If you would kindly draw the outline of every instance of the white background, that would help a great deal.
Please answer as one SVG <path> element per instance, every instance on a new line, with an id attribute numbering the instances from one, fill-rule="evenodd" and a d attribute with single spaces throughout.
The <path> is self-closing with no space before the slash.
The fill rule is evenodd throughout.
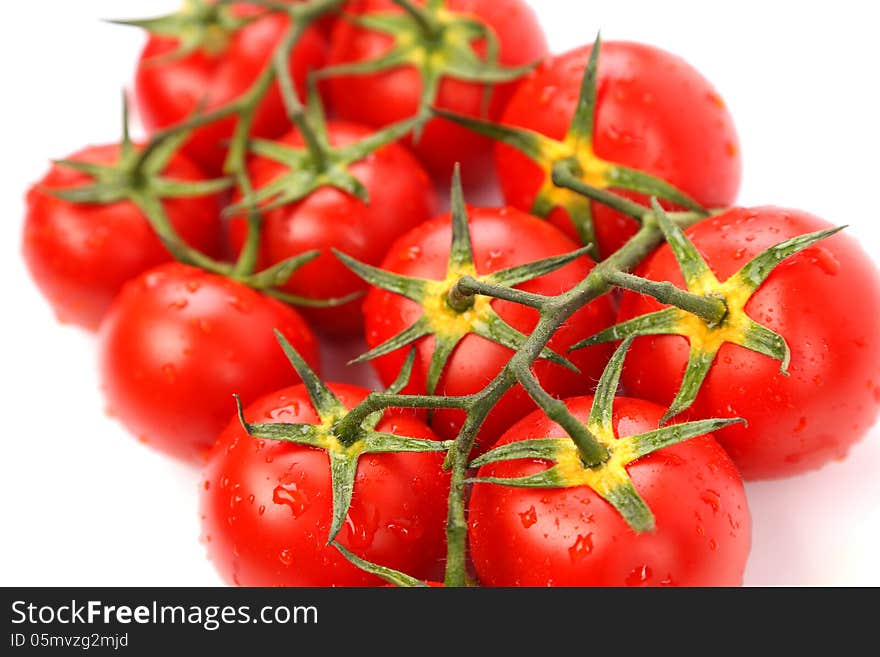
<path id="1" fill-rule="evenodd" d="M 0 585 L 213 585 L 219 582 L 200 545 L 196 503 L 197 472 L 147 450 L 103 414 L 97 383 L 93 339 L 75 329 L 58 326 L 28 278 L 19 254 L 24 191 L 44 171 L 48 157 L 62 157 L 86 144 L 118 139 L 119 89 L 128 82 L 143 39 L 136 31 L 99 22 L 100 18 L 145 16 L 176 9 L 176 0 L 45 0 L 16 3 L 0 24 L 0 66 L 3 72 L 0 116 L 0 277 L 2 293 L 0 356 Z M 744 3 L 534 0 L 556 53 L 591 41 L 600 27 L 605 38 L 647 41 L 682 55 L 712 80 L 728 103 L 739 128 L 746 162 L 742 204 L 776 204 L 805 209 L 849 228 L 880 263 L 880 218 L 876 209 L 880 145 L 880 106 L 875 66 L 880 60 L 873 3 L 851 0 L 830 3 L 786 1 Z M 845 461 L 796 479 L 748 485 L 755 535 L 745 583 L 749 585 L 880 585 L 880 432 L 876 429 Z"/>

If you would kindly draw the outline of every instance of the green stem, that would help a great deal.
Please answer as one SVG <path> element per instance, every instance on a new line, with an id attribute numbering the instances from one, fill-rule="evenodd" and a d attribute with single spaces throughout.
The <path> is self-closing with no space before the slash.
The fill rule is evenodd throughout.
<path id="1" fill-rule="evenodd" d="M 438 39 L 441 32 L 442 28 L 438 22 L 432 14 L 424 8 L 414 4 L 409 0 L 390 0 L 396 5 L 400 7 L 416 21 L 428 41 Z"/>
<path id="2" fill-rule="evenodd" d="M 466 540 L 465 485 L 467 465 L 479 428 L 495 404 L 517 381 L 520 373 L 527 371 L 547 345 L 554 334 L 571 316 L 590 302 L 608 292 L 612 288 L 607 279 L 614 271 L 629 271 L 647 257 L 663 240 L 663 235 L 652 212 L 646 210 L 642 227 L 636 235 L 618 251 L 600 264 L 574 289 L 551 300 L 543 310 L 540 321 L 522 347 L 511 359 L 494 380 L 476 397 L 468 410 L 468 417 L 449 454 L 448 463 L 451 467 L 451 487 L 447 520 L 447 559 L 445 585 L 449 587 L 466 586 Z M 703 219 L 702 215 L 692 213 L 692 217 L 681 221 L 694 223 Z"/>
<path id="3" fill-rule="evenodd" d="M 545 412 L 547 416 L 565 429 L 577 447 L 582 461 L 585 467 L 593 467 L 605 462 L 609 457 L 609 453 L 602 443 L 595 438 L 586 427 L 571 414 L 564 403 L 548 394 L 541 385 L 530 369 L 518 372 L 518 380 L 532 398 Z"/>
<path id="4" fill-rule="evenodd" d="M 643 217 L 650 209 L 607 190 L 594 187 L 583 182 L 574 172 L 576 165 L 568 159 L 553 166 L 552 177 L 553 182 L 556 186 L 568 189 L 611 208 L 640 222 Z"/>
<path id="5" fill-rule="evenodd" d="M 446 303 L 454 312 L 463 313 L 473 308 L 475 301 L 473 293 L 465 289 L 460 285 L 461 281 L 452 286 L 447 296 Z"/>
<path id="6" fill-rule="evenodd" d="M 255 271 L 259 255 L 261 231 L 263 220 L 262 216 L 256 207 L 249 207 L 247 214 L 248 227 L 244 244 L 232 272 L 234 277 L 240 278 L 251 275 Z M 239 170 L 236 175 L 238 184 L 243 198 L 250 198 L 253 192 L 252 184 L 246 170 Z"/>
<path id="7" fill-rule="evenodd" d="M 466 409 L 470 407 L 473 398 L 471 396 L 459 397 L 432 396 L 426 395 L 406 395 L 383 393 L 371 393 L 367 398 L 338 421 L 333 432 L 343 444 L 351 444 L 356 441 L 362 426 L 368 417 L 374 413 L 392 408 L 445 409 Z"/>
<path id="8" fill-rule="evenodd" d="M 608 273 L 608 282 L 618 287 L 649 296 L 664 304 L 675 306 L 699 317 L 704 320 L 712 326 L 719 324 L 724 318 L 729 310 L 723 300 L 715 297 L 698 295 L 682 290 L 669 282 L 658 282 L 645 279 L 623 272 L 617 271 Z"/>
<path id="9" fill-rule="evenodd" d="M 197 267 L 218 275 L 228 276 L 231 272 L 231 268 L 228 264 L 216 261 L 186 244 L 176 231 L 166 215 L 161 200 L 149 195 L 140 195 L 133 200 L 146 217 L 152 228 L 169 252 L 181 263 Z"/>
<path id="10" fill-rule="evenodd" d="M 552 298 L 543 295 L 527 292 L 504 286 L 487 283 L 468 276 L 461 279 L 457 282 L 453 289 L 458 295 L 463 297 L 477 294 L 500 299 L 540 310 L 550 302 Z"/>

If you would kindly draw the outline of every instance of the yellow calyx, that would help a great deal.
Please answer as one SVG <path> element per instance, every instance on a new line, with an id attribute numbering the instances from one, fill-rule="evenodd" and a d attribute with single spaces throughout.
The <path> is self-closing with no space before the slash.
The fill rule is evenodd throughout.
<path id="1" fill-rule="evenodd" d="M 592 187 L 603 189 L 609 188 L 609 175 L 615 165 L 604 160 L 597 156 L 589 140 L 578 140 L 571 136 L 562 141 L 543 141 L 541 148 L 541 154 L 539 164 L 545 173 L 545 181 L 540 193 L 543 197 L 551 200 L 556 205 L 565 207 L 572 202 L 583 203 L 585 198 L 568 189 L 557 187 L 553 182 L 553 169 L 558 163 L 572 159 L 578 163 L 580 181 Z"/>
<path id="2" fill-rule="evenodd" d="M 593 468 L 584 466 L 574 442 L 568 441 L 556 456 L 558 471 L 564 484 L 569 487 L 588 486 L 601 496 L 606 497 L 615 489 L 629 482 L 629 476 L 625 467 L 636 458 L 627 443 L 615 439 L 612 430 L 593 425 L 588 427 L 593 435 L 610 452 L 610 457 L 605 463 Z"/>
<path id="3" fill-rule="evenodd" d="M 450 307 L 447 302 L 449 294 L 455 284 L 461 279 L 467 276 L 477 278 L 476 270 L 472 267 L 462 267 L 455 271 L 449 272 L 445 280 L 429 283 L 423 303 L 425 316 L 429 321 L 434 334 L 441 337 L 452 338 L 458 338 L 471 332 L 474 326 L 487 318 L 491 310 L 491 298 L 480 295 L 474 295 L 474 306 L 462 312 L 458 312 Z"/>
<path id="4" fill-rule="evenodd" d="M 697 316 L 682 311 L 678 327 L 681 334 L 687 336 L 693 349 L 705 353 L 716 353 L 725 342 L 740 344 L 746 341 L 747 332 L 752 323 L 745 311 L 745 307 L 752 295 L 753 290 L 743 283 L 737 275 L 722 284 L 711 272 L 708 271 L 697 279 L 690 281 L 688 287 L 692 293 L 704 296 L 714 296 L 724 300 L 727 307 L 727 314 L 720 324 L 712 326 Z"/>

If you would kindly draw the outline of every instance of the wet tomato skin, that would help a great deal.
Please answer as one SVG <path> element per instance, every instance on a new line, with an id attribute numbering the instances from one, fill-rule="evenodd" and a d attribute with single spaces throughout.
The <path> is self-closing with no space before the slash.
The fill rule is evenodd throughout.
<path id="1" fill-rule="evenodd" d="M 261 261 L 267 266 L 314 249 L 322 250 L 322 255 L 297 271 L 283 288 L 290 293 L 316 299 L 341 298 L 367 289 L 368 285 L 341 263 L 330 250 L 335 248 L 367 264 L 378 265 L 392 242 L 404 233 L 433 216 L 438 203 L 432 182 L 415 157 L 402 145 L 394 143 L 384 147 L 349 167 L 349 172 L 361 182 L 370 194 L 368 204 L 336 188 L 322 187 L 301 201 L 266 211 L 262 230 Z M 349 337 L 363 333 L 362 298 L 340 306 L 318 309 L 302 308 L 301 313 L 325 332 L 335 336 Z M 333 146 L 343 147 L 366 138 L 373 130 L 357 124 L 332 120 L 328 122 L 328 138 Z M 254 156 L 249 165 L 253 186 L 259 190 L 287 171 L 286 167 L 270 159 Z M 244 217 L 234 217 L 230 227 L 230 238 L 234 252 L 240 251 L 246 237 L 247 223 Z M 277 141 L 296 148 L 304 147 L 303 137 L 295 129 Z"/>
<path id="2" fill-rule="evenodd" d="M 208 113 L 236 100 L 244 94 L 270 62 L 274 51 L 289 24 L 287 17 L 280 14 L 269 14 L 252 22 L 233 33 L 226 45 L 214 53 L 203 49 L 181 57 L 167 57 L 179 48 L 177 39 L 150 34 L 139 60 L 135 78 L 135 97 L 140 115 L 147 129 L 152 133 L 189 119 L 198 109 Z M 229 117 L 196 129 L 183 151 L 212 175 L 220 174 L 226 151 L 226 144 L 233 134 L 235 118 Z M 313 27 L 306 30 L 292 51 L 289 64 L 300 98 L 305 97 L 307 77 L 311 71 L 322 68 L 326 58 L 326 44 L 318 29 Z M 290 126 L 278 85 L 274 84 L 259 104 L 254 119 L 251 136 L 270 138 L 284 133 Z M 256 7 L 239 4 L 234 7 L 236 14 L 246 16 L 262 10 Z"/>
<path id="3" fill-rule="evenodd" d="M 326 545 L 331 521 L 332 500 L 329 459 L 325 451 L 294 444 L 259 440 L 247 435 L 236 420 L 227 426 L 209 457 L 200 498 L 204 537 L 211 560 L 227 583 L 245 586 L 382 586 L 382 581 L 350 564 L 334 547 Z M 445 522 L 449 477 L 442 469 L 443 456 L 439 453 L 366 455 L 360 458 L 351 509 L 337 540 L 358 556 L 424 579 L 440 576 L 445 550 Z M 245 410 L 249 422 L 319 423 L 304 386 L 295 386 L 267 395 Z M 423 439 L 437 439 L 428 427 L 412 416 L 389 412 L 376 430 Z M 346 384 L 328 384 L 346 408 L 354 407 L 370 391 Z"/>
<path id="4" fill-rule="evenodd" d="M 340 117 L 375 126 L 383 126 L 414 116 L 418 111 L 422 86 L 420 75 L 415 67 L 404 66 L 371 75 L 332 77 L 327 84 L 329 96 Z M 547 54 L 547 42 L 534 12 L 523 0 L 448 0 L 445 7 L 452 12 L 469 14 L 493 29 L 500 43 L 499 63 L 506 66 L 521 66 L 538 60 Z M 475 183 L 484 180 L 486 169 L 491 168 L 491 141 L 445 120 L 434 119 L 426 124 L 423 134 L 413 145 L 416 155 L 442 183 L 446 183 L 456 162 L 461 163 L 465 183 Z M 435 105 L 460 114 L 497 120 L 516 86 L 516 82 L 494 85 L 487 118 L 483 110 L 485 86 L 446 77 L 441 83 Z M 329 55 L 329 66 L 372 59 L 385 53 L 393 43 L 389 36 L 339 20 L 334 30 Z M 401 12 L 400 8 L 388 0 L 354 0 L 346 11 L 355 15 L 382 12 Z M 482 43 L 475 47 L 482 56 L 486 48 Z"/>
<path id="5" fill-rule="evenodd" d="M 490 484 L 476 484 L 469 504 L 470 548 L 480 581 L 487 586 L 740 586 L 750 547 L 750 517 L 742 482 L 733 463 L 710 434 L 644 456 L 627 467 L 635 487 L 656 516 L 655 532 L 636 534 L 617 511 L 587 486 L 564 489 L 520 489 Z M 613 422 L 616 435 L 624 437 L 656 429 L 665 408 L 642 400 L 620 397 L 615 400 Z M 538 438 L 562 438 L 567 434 L 538 410 L 506 431 L 497 445 Z M 548 461 L 519 460 L 482 466 L 477 476 L 519 477 L 548 469 Z M 593 398 L 582 397 L 566 400 L 567 408 L 582 421 L 588 420 Z"/>
<path id="6" fill-rule="evenodd" d="M 778 265 L 744 308 L 751 318 L 784 337 L 792 351 L 788 377 L 780 373 L 779 362 L 732 344 L 723 345 L 690 412 L 698 417 L 739 416 L 748 420 L 748 426 L 735 425 L 721 430 L 717 436 L 746 479 L 767 479 L 788 476 L 811 470 L 845 456 L 852 445 L 867 433 L 880 413 L 880 275 L 856 239 L 844 232 L 822 241 Z M 691 227 L 686 233 L 722 282 L 766 249 L 789 238 L 833 227 L 827 222 L 804 212 L 772 207 L 737 208 Z M 623 378 L 628 393 L 668 404 L 678 389 L 688 355 L 688 341 L 679 335 L 637 338 L 628 357 Z M 664 245 L 637 273 L 652 280 L 667 280 L 683 288 L 683 280 L 670 249 Z M 628 293 L 621 299 L 620 321 L 661 308 L 653 299 Z"/>
<path id="7" fill-rule="evenodd" d="M 245 405 L 271 390 L 299 381 L 272 332 L 279 329 L 311 365 L 318 366 L 318 344 L 304 320 L 293 309 L 233 281 L 178 263 L 170 263 L 149 271 L 125 285 L 102 324 L 99 335 L 100 374 L 109 413 L 118 419 L 131 433 L 152 447 L 182 459 L 202 461 L 205 453 L 236 411 L 232 396 L 239 393 Z"/>
<path id="8" fill-rule="evenodd" d="M 652 46 L 636 43 L 607 41 L 602 44 L 599 66 L 593 148 L 599 158 L 649 173 L 674 185 L 708 208 L 727 207 L 735 201 L 740 183 L 742 166 L 739 142 L 732 117 L 713 86 L 685 60 Z M 582 79 L 592 49 L 590 45 L 545 60 L 518 88 L 500 120 L 503 124 L 531 129 L 554 139 L 564 139 L 575 113 Z M 529 212 L 547 173 L 518 151 L 499 143 L 496 148 L 496 164 L 505 200 L 513 206 Z M 604 257 L 619 249 L 637 230 L 636 222 L 598 203 L 592 203 L 598 243 Z M 548 219 L 573 238 L 577 236 L 566 209 L 555 208 Z M 649 199 L 630 193 L 623 193 L 647 205 Z"/>
<path id="9" fill-rule="evenodd" d="M 49 190 L 86 186 L 95 182 L 90 176 L 59 165 L 52 165 L 47 174 L 29 189 L 26 200 L 27 208 L 23 232 L 22 251 L 31 276 L 61 322 L 74 324 L 94 331 L 124 283 L 154 266 L 172 259 L 139 209 L 129 200 L 108 204 L 73 203 L 52 196 Z M 170 222 L 184 240 L 193 247 L 210 255 L 217 255 L 221 238 L 220 201 L 217 196 L 166 199 L 163 204 Z M 118 143 L 88 147 L 72 155 L 68 159 L 110 166 L 118 161 L 120 152 Z M 183 155 L 175 155 L 162 174 L 171 179 L 186 181 L 204 181 L 205 175 Z"/>
<path id="10" fill-rule="evenodd" d="M 578 248 L 571 240 L 546 222 L 511 208 L 467 208 L 477 271 L 481 275 L 572 251 Z M 568 396 L 592 390 L 611 354 L 607 345 L 568 353 L 569 346 L 611 325 L 614 310 L 607 295 L 589 304 L 565 323 L 548 344 L 560 354 L 567 355 L 580 370 L 580 375 L 541 359 L 535 364 L 534 371 L 546 389 L 556 396 Z M 438 280 L 445 279 L 451 240 L 451 221 L 449 215 L 443 215 L 423 224 L 399 239 L 390 249 L 381 267 L 386 270 L 414 277 Z M 448 361 L 437 388 L 437 394 L 464 395 L 478 392 L 499 373 L 512 356 L 512 350 L 470 333 L 459 344 Z M 367 345 L 372 348 L 411 326 L 423 314 L 422 306 L 390 292 L 372 288 L 364 304 Z M 490 445 L 512 424 L 535 407 L 521 386 L 516 386 L 503 397 L 489 414 L 478 436 L 481 449 Z M 536 293 L 556 295 L 571 289 L 584 279 L 592 269 L 592 261 L 584 257 L 556 272 L 522 284 L 517 288 Z M 492 303 L 497 313 L 513 327 L 526 334 L 530 334 L 538 319 L 537 311 L 518 304 L 497 300 Z M 418 353 L 408 393 L 424 393 L 426 377 L 434 347 L 434 338 L 429 336 L 417 342 Z M 463 421 L 463 412 L 440 409 L 433 414 L 432 427 L 443 439 L 455 439 Z M 389 384 L 395 379 L 408 353 L 406 348 L 372 361 L 382 381 Z"/>

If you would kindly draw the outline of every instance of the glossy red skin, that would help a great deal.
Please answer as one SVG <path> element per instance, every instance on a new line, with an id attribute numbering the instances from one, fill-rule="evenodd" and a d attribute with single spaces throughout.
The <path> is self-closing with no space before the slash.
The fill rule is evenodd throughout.
<path id="1" fill-rule="evenodd" d="M 287 17 L 272 13 L 234 32 L 223 52 L 211 53 L 201 50 L 181 58 L 162 60 L 161 56 L 173 52 L 179 46 L 176 39 L 151 34 L 138 62 L 135 80 L 135 95 L 139 113 L 148 131 L 153 132 L 176 124 L 193 116 L 197 109 L 208 112 L 234 101 L 247 91 L 268 64 L 289 23 Z M 226 145 L 235 128 L 235 117 L 230 117 L 194 130 L 192 138 L 183 146 L 183 151 L 213 175 L 220 173 L 227 149 Z M 301 98 L 305 97 L 308 73 L 325 65 L 327 45 L 317 28 L 308 28 L 293 51 L 289 60 L 293 77 Z M 279 88 L 276 82 L 258 105 L 250 135 L 256 137 L 271 138 L 284 133 L 290 127 Z M 236 12 L 246 16 L 260 9 L 246 5 L 236 5 Z"/>
<path id="2" fill-rule="evenodd" d="M 245 405 L 268 392 L 299 381 L 272 332 L 277 328 L 314 368 L 319 364 L 318 344 L 304 320 L 294 310 L 232 280 L 177 263 L 169 263 L 149 271 L 125 285 L 101 326 L 99 341 L 100 372 L 109 414 L 117 418 L 131 433 L 150 446 L 179 458 L 199 461 L 235 413 L 232 395 L 237 392 Z"/>
<path id="3" fill-rule="evenodd" d="M 603 42 L 598 77 L 594 148 L 598 157 L 652 174 L 676 186 L 706 207 L 726 207 L 735 201 L 740 184 L 742 164 L 738 137 L 731 116 L 719 95 L 705 78 L 681 58 L 648 45 L 624 42 Z M 572 121 L 591 47 L 583 47 L 547 60 L 521 83 L 502 116 L 502 124 L 527 128 L 559 140 L 564 138 Z M 545 171 L 517 151 L 501 144 L 496 147 L 496 164 L 505 200 L 512 205 L 529 212 L 545 179 Z M 605 257 L 618 249 L 638 230 L 635 221 L 594 202 L 593 207 L 598 244 Z M 556 208 L 548 219 L 573 237 L 577 236 L 566 209 Z M 647 204 L 647 198 L 628 192 L 624 195 Z"/>
<path id="4" fill-rule="evenodd" d="M 488 209 L 468 208 L 477 273 L 483 274 L 573 251 L 577 245 L 548 223 L 514 209 Z M 569 346 L 611 325 L 614 310 L 607 295 L 589 304 L 566 322 L 548 344 L 559 353 L 568 356 L 580 370 L 579 375 L 542 359 L 535 364 L 534 371 L 548 392 L 557 396 L 568 396 L 592 390 L 610 356 L 607 344 L 567 354 Z M 450 216 L 444 215 L 422 225 L 396 242 L 381 265 L 383 269 L 411 276 L 437 280 L 445 279 L 451 240 Z M 463 395 L 478 392 L 499 373 L 513 354 L 512 350 L 470 333 L 459 343 L 439 381 L 436 394 Z M 372 348 L 414 324 L 423 312 L 420 305 L 392 293 L 373 288 L 367 297 L 365 307 L 367 345 Z M 478 444 L 484 447 L 492 444 L 507 428 L 535 407 L 523 388 L 516 386 L 506 393 L 488 416 L 478 436 Z M 593 265 L 586 256 L 556 272 L 523 284 L 517 288 L 540 294 L 557 295 L 572 288 L 587 276 Z M 525 334 L 530 333 L 539 318 L 536 311 L 517 304 L 497 300 L 492 303 L 498 314 L 512 326 Z M 418 340 L 418 355 L 407 392 L 423 394 L 434 343 L 432 336 Z M 461 411 L 439 410 L 434 413 L 432 427 L 443 439 L 455 439 L 465 416 Z M 402 349 L 372 362 L 385 385 L 395 380 L 409 350 Z"/>
<path id="5" fill-rule="evenodd" d="M 59 321 L 95 330 L 123 284 L 148 269 L 172 258 L 155 234 L 144 215 L 132 202 L 124 201 L 105 205 L 73 203 L 51 196 L 46 190 L 90 185 L 94 180 L 86 174 L 54 164 L 45 176 L 28 190 L 22 250 L 27 265 L 35 282 L 52 307 Z M 164 200 L 163 206 L 170 221 L 182 238 L 197 250 L 213 255 L 219 251 L 221 231 L 219 196 L 208 196 Z M 87 147 L 67 159 L 110 165 L 118 161 L 120 147 L 116 144 Z M 176 155 L 162 174 L 174 180 L 197 181 L 206 179 L 204 174 L 184 156 Z"/>
<path id="6" fill-rule="evenodd" d="M 325 451 L 293 444 L 253 439 L 234 420 L 223 433 L 210 455 L 201 497 L 203 529 L 209 556 L 226 582 L 244 586 L 382 586 L 382 581 L 350 564 L 334 547 L 326 545 L 331 522 L 332 502 L 329 459 Z M 445 554 L 445 523 L 449 476 L 442 471 L 442 453 L 411 453 L 364 456 L 360 459 L 351 509 L 337 540 L 355 554 L 420 578 L 438 577 Z M 244 416 L 251 422 L 319 423 L 304 386 L 297 386 L 267 395 L 247 409 Z M 437 439 L 426 425 L 413 417 L 388 413 L 376 430 L 423 439 Z M 348 409 L 360 402 L 370 391 L 345 384 L 329 384 L 331 389 Z"/>
<path id="7" fill-rule="evenodd" d="M 748 420 L 748 427 L 737 425 L 720 430 L 718 437 L 746 479 L 781 478 L 817 468 L 832 460 L 844 458 L 852 445 L 867 433 L 880 414 L 880 277 L 874 264 L 852 237 L 842 233 L 823 241 L 782 263 L 751 298 L 745 310 L 754 320 L 785 337 L 791 350 L 790 376 L 781 375 L 778 362 L 733 344 L 723 345 L 691 412 L 699 417 L 740 416 Z M 736 209 L 692 227 L 687 233 L 721 281 L 727 279 L 751 259 L 773 245 L 796 236 L 832 227 L 829 223 L 807 213 L 770 207 Z M 622 377 L 628 393 L 667 404 L 678 390 L 687 358 L 688 342 L 679 335 L 636 339 Z M 639 270 L 640 275 L 656 280 L 668 280 L 683 288 L 683 279 L 669 248 L 664 246 Z M 647 297 L 625 294 L 618 319 L 623 320 L 661 308 Z"/>
<path id="8" fill-rule="evenodd" d="M 433 216 L 437 208 L 437 199 L 432 182 L 417 160 L 402 146 L 395 143 L 380 149 L 367 158 L 350 166 L 349 170 L 367 189 L 370 200 L 368 204 L 336 188 L 323 187 L 302 201 L 265 212 L 261 243 L 263 265 L 273 264 L 314 249 L 322 250 L 322 255 L 296 272 L 284 289 L 294 294 L 316 299 L 339 298 L 358 292 L 366 292 L 368 285 L 340 262 L 330 250 L 335 248 L 365 263 L 378 265 L 395 239 Z M 350 337 L 363 332 L 362 298 L 339 307 L 319 309 L 302 308 L 301 312 L 315 325 L 335 336 Z M 345 146 L 368 136 L 372 129 L 360 125 L 330 120 L 327 131 L 332 145 Z M 249 166 L 252 183 L 258 189 L 270 183 L 287 170 L 284 166 L 266 158 L 254 157 Z M 245 239 L 248 224 L 243 217 L 235 217 L 231 224 L 231 241 L 235 252 L 239 251 Z M 300 132 L 292 131 L 278 141 L 297 147 L 304 146 Z"/>
<path id="9" fill-rule="evenodd" d="M 471 555 L 481 583 L 488 586 L 740 586 L 750 548 L 750 518 L 743 484 L 733 463 L 709 433 L 639 459 L 626 467 L 636 488 L 656 517 L 655 532 L 636 534 L 615 509 L 587 486 L 564 489 L 521 489 L 491 484 L 476 484 L 469 505 Z M 656 429 L 666 409 L 647 401 L 618 397 L 614 404 L 614 434 L 625 437 Z M 507 431 L 497 445 L 529 439 L 567 437 L 567 433 L 538 410 Z M 549 462 L 533 459 L 484 465 L 477 476 L 519 477 L 546 470 Z M 570 411 L 583 422 L 589 417 L 593 397 L 581 397 L 565 401 Z"/>
<path id="10" fill-rule="evenodd" d="M 334 107 L 341 118 L 381 127 L 414 116 L 418 110 L 422 86 L 420 74 L 414 67 L 402 67 L 378 74 L 330 78 L 327 87 Z M 506 66 L 521 66 L 540 59 L 547 54 L 546 40 L 534 11 L 522 0 L 448 0 L 445 5 L 450 11 L 472 15 L 495 30 L 501 45 L 499 63 Z M 491 166 L 491 141 L 445 120 L 435 119 L 427 123 L 421 137 L 414 145 L 415 153 L 435 176 L 446 185 L 456 162 L 462 163 L 462 174 L 466 182 L 481 182 Z M 357 27 L 341 19 L 337 24 L 331 42 L 329 66 L 372 59 L 385 53 L 393 43 L 389 36 Z M 483 117 L 484 86 L 447 78 L 442 81 L 435 106 L 472 117 Z M 388 0 L 354 0 L 345 11 L 350 14 L 403 11 Z M 494 87 L 487 117 L 497 121 L 516 87 L 514 82 Z M 484 53 L 484 45 L 479 43 L 477 52 Z"/>

